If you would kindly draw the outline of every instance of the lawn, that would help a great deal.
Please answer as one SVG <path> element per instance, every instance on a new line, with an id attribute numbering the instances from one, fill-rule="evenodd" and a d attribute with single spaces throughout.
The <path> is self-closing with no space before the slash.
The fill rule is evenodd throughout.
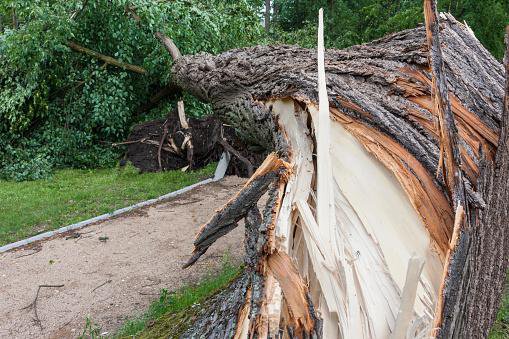
<path id="1" fill-rule="evenodd" d="M 212 164 L 202 169 L 190 172 L 172 171 L 157 173 L 140 173 L 132 167 L 105 169 L 84 170 L 68 169 L 57 171 L 51 179 L 44 180 L 20 182 L 0 181 L 0 246 L 34 235 L 74 223 L 174 191 L 194 183 L 213 174 L 216 165 Z"/>

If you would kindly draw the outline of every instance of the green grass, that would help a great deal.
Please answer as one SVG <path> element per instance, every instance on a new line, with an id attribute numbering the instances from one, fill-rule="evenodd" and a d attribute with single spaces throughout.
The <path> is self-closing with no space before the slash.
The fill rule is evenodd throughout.
<path id="1" fill-rule="evenodd" d="M 501 302 L 500 308 L 495 323 L 492 328 L 488 339 L 505 339 L 509 338 L 509 274 L 506 280 L 506 292 Z"/>
<path id="2" fill-rule="evenodd" d="M 128 166 L 121 170 L 117 168 L 109 169 L 82 170 L 68 169 L 57 171 L 51 179 L 44 180 L 20 182 L 0 181 L 0 246 L 31 236 L 77 222 L 171 192 L 194 183 L 214 173 L 215 165 L 211 164 L 202 169 L 190 172 L 170 171 L 159 173 L 139 173 L 132 167 Z"/>
<path id="3" fill-rule="evenodd" d="M 198 308 L 196 306 L 225 288 L 234 279 L 238 276 L 241 271 L 241 267 L 232 264 L 228 257 L 224 257 L 222 268 L 219 272 L 211 273 L 202 280 L 196 285 L 192 285 L 186 286 L 173 293 L 168 292 L 168 290 L 163 289 L 158 300 L 152 303 L 147 311 L 141 316 L 128 321 L 124 324 L 115 337 L 120 338 L 134 337 L 139 338 L 168 338 L 169 335 L 173 336 L 184 331 Z"/>

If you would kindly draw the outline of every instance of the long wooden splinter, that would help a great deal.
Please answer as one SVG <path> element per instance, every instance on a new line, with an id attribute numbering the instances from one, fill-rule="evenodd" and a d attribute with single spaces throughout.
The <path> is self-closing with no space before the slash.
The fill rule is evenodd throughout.
<path id="1" fill-rule="evenodd" d="M 251 207 L 255 205 L 264 193 L 266 193 L 271 183 L 275 182 L 281 175 L 286 175 L 290 165 L 278 157 L 275 153 L 270 153 L 259 168 L 245 185 L 224 207 L 217 211 L 210 221 L 203 225 L 198 233 L 194 242 L 194 250 L 192 256 L 182 268 L 186 268 L 194 264 L 207 250 L 215 241 L 237 227 L 237 222 L 244 218 Z"/>

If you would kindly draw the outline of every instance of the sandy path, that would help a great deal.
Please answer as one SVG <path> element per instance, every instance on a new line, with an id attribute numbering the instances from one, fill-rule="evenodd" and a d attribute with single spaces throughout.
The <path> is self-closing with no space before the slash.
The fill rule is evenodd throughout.
<path id="1" fill-rule="evenodd" d="M 167 202 L 141 210 L 133 214 L 84 228 L 82 237 L 77 239 L 56 238 L 39 244 L 40 252 L 30 255 L 35 250 L 27 249 L 0 254 L 0 338 L 70 338 L 78 336 L 83 328 L 87 316 L 102 327 L 102 331 L 111 333 L 121 325 L 125 319 L 144 311 L 162 287 L 173 291 L 186 283 L 198 280 L 203 275 L 220 266 L 223 255 L 226 251 L 238 262 L 242 254 L 242 226 L 217 242 L 195 266 L 186 270 L 179 268 L 192 251 L 192 242 L 197 228 L 209 219 L 215 210 L 224 204 L 245 183 L 244 179 L 230 177 L 218 182 L 199 187 Z M 37 304 L 37 309 L 43 330 L 35 324 L 33 310 L 21 309 L 33 302 L 38 286 L 43 284 L 56 285 L 65 284 L 60 288 L 41 288 Z M 109 237 L 106 242 L 99 241 L 99 237 Z"/>

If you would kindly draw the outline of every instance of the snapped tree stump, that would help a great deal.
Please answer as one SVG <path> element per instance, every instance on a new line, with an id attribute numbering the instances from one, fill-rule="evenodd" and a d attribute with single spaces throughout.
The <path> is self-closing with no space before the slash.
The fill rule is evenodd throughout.
<path id="1" fill-rule="evenodd" d="M 186 332 L 185 337 L 382 338 L 396 337 L 485 338 L 494 320 L 503 288 L 508 264 L 509 152 L 507 128 L 509 113 L 503 66 L 481 45 L 470 29 L 447 14 L 437 15 L 433 2 L 426 1 L 427 25 L 387 36 L 374 42 L 341 50 L 327 50 L 324 63 L 328 112 L 319 107 L 317 52 L 293 46 L 259 46 L 229 51 L 219 55 L 177 56 L 171 72 L 178 86 L 212 105 L 219 119 L 235 127 L 244 140 L 272 152 L 243 189 L 200 230 L 189 265 L 196 261 L 216 239 L 233 229 L 242 218 L 246 218 L 246 269 L 240 278 L 215 298 Z M 260 213 L 255 205 L 262 194 L 268 194 L 267 205 Z"/>

